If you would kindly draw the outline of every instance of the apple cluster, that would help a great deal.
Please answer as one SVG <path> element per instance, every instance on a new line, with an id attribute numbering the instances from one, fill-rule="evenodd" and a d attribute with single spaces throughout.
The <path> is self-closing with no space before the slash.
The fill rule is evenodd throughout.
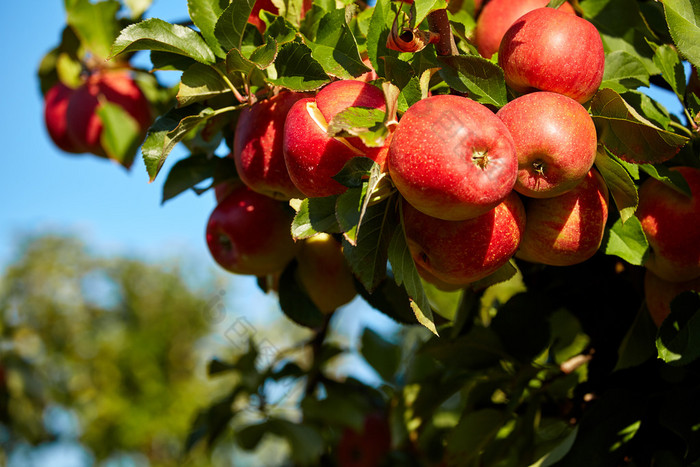
<path id="1" fill-rule="evenodd" d="M 231 155 L 242 183 L 218 192 L 219 201 L 207 225 L 207 243 L 217 263 L 234 274 L 277 275 L 295 258 L 298 263 L 299 281 L 320 309 L 331 310 L 354 297 L 351 272 L 342 258 L 342 246 L 331 235 L 299 241 L 292 239 L 289 227 L 294 214 L 289 199 L 325 197 L 341 193 L 348 189 L 333 178 L 352 158 L 360 156 L 373 160 L 389 177 L 401 196 L 401 217 L 409 249 L 421 278 L 444 289 L 459 288 L 492 274 L 515 256 L 525 260 L 561 266 L 579 263 L 593 255 L 600 245 L 608 212 L 608 192 L 602 177 L 593 169 L 597 140 L 594 123 L 583 105 L 597 90 L 602 78 L 604 54 L 596 28 L 580 17 L 548 8 L 537 8 L 514 23 L 500 42 L 507 85 L 520 95 L 497 111 L 464 96 L 431 94 L 408 108 L 380 147 L 369 147 L 358 137 L 329 136 L 328 124 L 339 113 L 351 106 L 386 111 L 388 103 L 381 89 L 363 79 L 334 81 L 314 93 L 297 93 L 284 90 L 243 110 L 237 121 Z M 559 57 L 563 49 L 549 46 L 565 32 L 569 38 L 566 58 Z M 335 290 L 337 301 L 315 297 L 314 286 L 328 295 Z M 324 254 L 339 258 L 321 265 Z M 541 63 L 533 63 L 528 54 L 540 55 Z"/>
<path id="2" fill-rule="evenodd" d="M 374 73 L 352 80 L 335 80 L 312 94 L 282 90 L 243 109 L 236 123 L 231 156 L 235 163 L 240 181 L 217 186 L 218 201 L 207 226 L 207 242 L 214 259 L 229 272 L 277 278 L 295 260 L 295 279 L 321 311 L 328 313 L 355 297 L 353 278 L 337 237 L 325 233 L 302 241 L 292 238 L 289 227 L 295 215 L 289 200 L 337 195 L 348 189 L 333 178 L 352 159 L 360 156 L 374 160 L 400 195 L 398 209 L 408 248 L 421 278 L 443 290 L 459 289 L 493 274 L 512 259 L 554 266 L 570 266 L 589 260 L 600 247 L 608 219 L 609 193 L 605 182 L 594 166 L 598 143 L 597 129 L 586 107 L 601 85 L 605 59 L 601 38 L 596 28 L 565 3 L 558 9 L 544 7 L 545 0 L 517 2 L 490 0 L 479 13 L 473 40 L 481 54 L 490 58 L 495 52 L 511 97 L 499 110 L 461 95 L 432 94 L 411 105 L 390 128 L 382 146 L 368 146 L 360 137 L 329 135 L 329 123 L 343 110 L 353 107 L 386 112 L 391 105 L 383 91 L 373 83 Z M 698 218 L 700 205 L 651 178 L 640 188 L 638 216 L 653 250 L 647 262 L 647 289 L 699 288 L 700 252 L 691 239 L 700 238 L 700 228 L 695 224 L 680 233 L 675 227 L 685 218 Z M 700 190 L 700 176 L 692 169 L 680 169 L 693 191 Z M 668 315 L 669 298 L 663 311 L 652 310 L 654 317 Z"/>
<path id="3" fill-rule="evenodd" d="M 132 117 L 138 126 L 139 135 L 145 136 L 146 132 L 153 120 L 149 101 L 139 87 L 127 72 L 115 70 L 97 70 L 84 77 L 78 87 L 71 87 L 61 81 L 56 82 L 45 95 L 44 108 L 44 118 L 47 131 L 55 145 L 67 153 L 79 154 L 89 153 L 102 157 L 109 157 L 102 140 L 104 126 L 99 114 L 100 107 L 105 103 L 116 104 Z"/>
<path id="4" fill-rule="evenodd" d="M 560 9 L 544 8 L 546 1 L 516 2 L 493 0 L 486 4 L 478 17 L 474 40 L 479 51 L 488 58 L 496 52 L 508 86 L 515 97 L 497 111 L 466 97 L 447 95 L 427 97 L 408 109 L 393 136 L 388 163 L 391 178 L 406 202 L 403 209 L 407 241 L 418 270 L 423 279 L 445 289 L 459 288 L 492 274 L 514 256 L 522 260 L 556 266 L 567 266 L 583 262 L 592 256 L 600 246 L 608 216 L 608 189 L 600 174 L 593 168 L 597 144 L 596 128 L 585 106 L 601 85 L 604 63 L 603 45 L 596 28 L 567 6 Z"/>

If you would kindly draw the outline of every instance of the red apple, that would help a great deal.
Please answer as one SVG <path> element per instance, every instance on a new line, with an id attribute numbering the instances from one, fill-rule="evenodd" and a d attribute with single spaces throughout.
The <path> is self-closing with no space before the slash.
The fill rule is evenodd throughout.
<path id="1" fill-rule="evenodd" d="M 352 272 L 346 260 L 342 250 L 342 244 L 329 234 L 321 233 L 313 237 L 307 239 L 302 242 L 297 257 L 298 263 L 297 278 L 309 297 L 321 312 L 329 313 L 352 300 L 357 294 L 354 284 Z"/>
<path id="2" fill-rule="evenodd" d="M 477 19 L 474 33 L 473 40 L 480 54 L 486 58 L 491 58 L 494 53 L 498 52 L 501 41 L 504 35 L 509 28 L 515 21 L 526 13 L 535 9 L 545 7 L 549 2 L 549 0 L 490 0 L 482 9 Z M 575 15 L 573 7 L 566 1 L 558 8 L 562 11 Z"/>
<path id="3" fill-rule="evenodd" d="M 363 107 L 386 110 L 384 95 L 380 89 L 370 84 L 357 80 L 340 80 L 327 85 L 319 91 L 315 98 L 308 98 L 297 101 L 288 112 L 284 130 L 284 157 L 290 177 L 299 190 L 307 197 L 320 197 L 343 193 L 347 188 L 332 179 L 351 158 L 359 156 L 370 157 L 383 167 L 386 156 L 386 148 L 376 147 L 368 147 L 358 138 L 340 138 L 332 137 L 327 134 L 327 125 L 335 115 L 349 107 Z"/>
<path id="4" fill-rule="evenodd" d="M 526 261 L 557 266 L 567 266 L 580 263 L 592 257 L 600 246 L 608 216 L 609 191 L 602 177 L 594 168 L 577 187 L 559 196 L 542 199 L 528 199 L 525 204 L 527 223 L 516 257 Z"/>
<path id="5" fill-rule="evenodd" d="M 290 227 L 293 217 L 293 212 L 287 204 L 250 190 L 247 186 L 241 185 L 235 189 L 216 206 L 210 215 L 206 229 L 206 241 L 212 257 L 221 267 L 232 273 L 260 276 L 279 273 L 294 257 L 298 250 L 298 244 L 291 238 Z"/>
<path id="6" fill-rule="evenodd" d="M 522 94 L 536 90 L 550 91 L 566 95 L 581 103 L 587 102 L 598 90 L 602 81 L 605 58 L 601 37 L 595 26 L 583 18 L 547 7 L 532 10 L 516 20 L 506 32 L 500 44 L 498 62 L 504 72 L 506 84 L 515 91 Z"/>
<path id="7" fill-rule="evenodd" d="M 644 291 L 646 304 L 649 312 L 655 324 L 660 327 L 662 323 L 671 312 L 671 303 L 675 297 L 683 292 L 690 291 L 700 292 L 700 277 L 688 281 L 678 282 L 672 282 L 662 279 L 656 275 L 651 270 L 646 269 L 644 281 Z"/>
<path id="8" fill-rule="evenodd" d="M 54 144 L 62 150 L 71 153 L 82 153 L 80 149 L 70 138 L 67 132 L 67 127 L 66 114 L 69 102 L 75 90 L 60 82 L 59 81 L 46 92 L 44 102 L 44 116 L 46 128 Z"/>
<path id="9" fill-rule="evenodd" d="M 597 138 L 595 124 L 585 108 L 579 103 L 564 95 L 548 92 L 533 92 L 519 97 L 509 102 L 496 113 L 507 126 L 514 141 L 518 160 L 518 175 L 514 189 L 524 195 L 537 198 L 551 197 L 559 195 L 577 186 L 589 172 L 593 165 L 596 157 Z"/>
<path id="10" fill-rule="evenodd" d="M 105 71 L 92 74 L 80 87 L 76 89 L 70 99 L 66 112 L 67 123 L 66 127 L 68 135 L 80 152 L 87 152 L 101 156 L 106 156 L 100 140 L 103 129 L 103 125 L 97 113 L 101 100 L 119 105 L 139 123 L 140 130 L 144 135 L 152 120 L 150 105 L 145 96 L 127 72 Z"/>
<path id="11" fill-rule="evenodd" d="M 245 186 L 241 180 L 237 178 L 233 178 L 218 183 L 214 186 L 214 190 L 215 198 L 217 204 L 223 201 L 224 198 L 241 186 Z"/>
<path id="12" fill-rule="evenodd" d="M 378 467 L 382 465 L 382 461 L 391 449 L 391 430 L 386 417 L 380 414 L 370 414 L 365 419 L 361 433 L 348 427 L 343 432 L 337 448 L 338 467 Z"/>
<path id="13" fill-rule="evenodd" d="M 304 195 L 299 191 L 290 178 L 285 162 L 283 151 L 283 134 L 285 119 L 290 108 L 297 101 L 307 96 L 301 93 L 287 92 L 282 92 L 272 98 L 257 102 L 241 112 L 236 125 L 232 155 L 235 162 L 238 174 L 243 182 L 253 190 L 277 199 L 286 200 L 293 198 L 300 198 Z"/>
<path id="14" fill-rule="evenodd" d="M 388 156 L 388 166 L 391 179 L 405 199 L 417 209 L 430 216 L 446 220 L 462 220 L 476 217 L 489 211 L 502 202 L 513 189 L 517 174 L 517 159 L 513 140 L 505 124 L 488 108 L 468 98 L 451 95 L 436 95 L 418 101 L 404 113 L 393 135 Z"/>
<path id="15" fill-rule="evenodd" d="M 450 221 L 428 216 L 407 203 L 403 203 L 404 222 L 407 243 L 419 273 L 425 280 L 443 288 L 450 285 L 462 286 L 483 278 L 494 272 L 506 263 L 515 253 L 519 245 L 526 222 L 525 210 L 517 193 L 511 192 L 501 203 L 489 211 L 475 218 L 459 221 Z"/>
<path id="16" fill-rule="evenodd" d="M 662 279 L 674 282 L 688 281 L 700 276 L 700 170 L 692 167 L 675 167 L 671 169 L 680 172 L 688 184 L 691 191 L 690 197 L 671 188 L 656 179 L 650 178 L 643 182 L 639 190 L 639 204 L 636 212 L 648 241 L 651 249 L 649 256 L 644 265 Z"/>

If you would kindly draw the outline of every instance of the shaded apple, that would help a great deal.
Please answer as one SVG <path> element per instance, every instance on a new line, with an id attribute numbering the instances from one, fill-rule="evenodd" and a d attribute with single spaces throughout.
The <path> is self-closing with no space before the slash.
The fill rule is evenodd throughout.
<path id="1" fill-rule="evenodd" d="M 66 111 L 67 127 L 67 133 L 77 150 L 102 156 L 106 155 L 101 143 L 103 124 L 97 112 L 101 100 L 121 106 L 139 125 L 140 132 L 144 135 L 152 121 L 150 105 L 144 94 L 128 73 L 119 71 L 101 71 L 91 74 L 82 85 L 76 89 L 71 97 Z"/>
<path id="2" fill-rule="evenodd" d="M 448 289 L 450 285 L 462 286 L 486 277 L 504 265 L 515 253 L 519 245 L 526 223 L 526 215 L 522 202 L 516 193 L 511 192 L 504 200 L 491 210 L 475 218 L 459 221 L 452 221 L 435 218 L 421 212 L 408 203 L 403 203 L 404 222 L 407 244 L 421 277 L 443 289 Z"/>
<path id="3" fill-rule="evenodd" d="M 507 126 L 514 141 L 518 162 L 518 174 L 514 189 L 524 195 L 537 198 L 557 196 L 577 186 L 586 176 L 595 162 L 597 143 L 597 137 L 595 125 L 587 110 L 579 103 L 564 95 L 548 92 L 534 92 L 513 99 L 498 111 L 497 115 Z"/>
<path id="4" fill-rule="evenodd" d="M 247 186 L 241 185 L 228 194 L 214 209 L 209 218 L 206 229 L 206 241 L 210 252 L 215 261 L 223 268 L 232 273 L 262 276 L 281 272 L 297 253 L 299 245 L 291 238 L 290 227 L 293 217 L 293 211 L 287 204 L 250 190 Z"/>
<path id="5" fill-rule="evenodd" d="M 57 82 L 46 93 L 44 97 L 44 119 L 46 128 L 50 137 L 55 145 L 62 150 L 69 153 L 82 153 L 81 148 L 77 146 L 69 136 L 67 130 L 67 126 L 66 115 L 70 99 L 74 93 L 74 89 L 69 87 L 61 82 Z"/>
<path id="6" fill-rule="evenodd" d="M 340 80 L 329 84 L 320 90 L 314 98 L 307 98 L 297 101 L 288 112 L 284 130 L 284 157 L 290 177 L 299 190 L 307 197 L 322 197 L 344 192 L 346 187 L 332 179 L 351 158 L 359 156 L 370 157 L 383 167 L 386 156 L 386 147 L 367 147 L 358 137 L 342 138 L 328 136 L 327 125 L 336 114 L 350 107 L 364 107 L 386 111 L 384 94 L 380 89 L 370 84 L 357 80 Z"/>
<path id="7" fill-rule="evenodd" d="M 253 190 L 277 199 L 287 200 L 291 198 L 300 198 L 304 195 L 299 191 L 290 178 L 285 162 L 283 151 L 283 134 L 286 117 L 289 110 L 296 101 L 308 96 L 306 94 L 284 91 L 269 99 L 259 101 L 242 111 L 238 118 L 235 131 L 232 154 L 238 174 L 243 182 Z"/>
<path id="8" fill-rule="evenodd" d="M 362 431 L 357 431 L 351 428 L 345 428 L 337 445 L 337 458 L 339 467 L 380 467 L 384 459 L 391 449 L 391 430 L 386 416 L 378 413 L 372 413 L 365 417 Z"/>
<path id="9" fill-rule="evenodd" d="M 513 140 L 505 124 L 487 107 L 468 98 L 451 95 L 436 95 L 418 101 L 403 114 L 395 131 L 389 148 L 388 169 L 392 180 L 403 197 L 417 209 L 430 216 L 446 220 L 462 220 L 476 217 L 492 209 L 504 200 L 514 187 L 518 166 Z"/>
<path id="10" fill-rule="evenodd" d="M 549 0 L 489 0 L 478 15 L 473 35 L 473 41 L 481 55 L 486 58 L 491 58 L 494 53 L 498 52 L 501 41 L 506 32 L 513 23 L 524 14 L 535 9 L 548 6 Z M 567 1 L 558 8 L 564 12 L 575 15 L 574 9 Z"/>
<path id="11" fill-rule="evenodd" d="M 643 182 L 639 189 L 639 203 L 636 214 L 639 219 L 650 246 L 650 252 L 644 265 L 658 276 L 668 281 L 678 282 L 690 280 L 700 276 L 700 170 L 692 167 L 675 167 L 670 169 L 679 172 L 685 179 L 691 191 L 690 197 L 651 177 Z"/>
<path id="12" fill-rule="evenodd" d="M 592 257 L 600 246 L 608 217 L 609 197 L 608 189 L 602 176 L 593 168 L 577 187 L 559 196 L 541 199 L 526 199 L 525 206 L 527 217 L 527 224 L 516 257 L 526 261 L 556 266 L 568 266 L 580 263 Z"/>
<path id="13" fill-rule="evenodd" d="M 309 297 L 321 312 L 329 313 L 352 300 L 357 294 L 354 284 L 353 275 L 342 251 L 342 244 L 332 236 L 326 233 L 321 233 L 303 241 L 297 254 L 298 266 L 296 272 L 299 281 Z"/>
<path id="14" fill-rule="evenodd" d="M 660 327 L 662 323 L 671 312 L 671 304 L 674 298 L 680 294 L 687 291 L 693 291 L 700 292 L 700 277 L 686 281 L 678 282 L 673 282 L 665 280 L 659 277 L 647 268 L 644 277 L 644 292 L 647 308 L 656 326 Z"/>
<path id="15" fill-rule="evenodd" d="M 601 86 L 604 69 L 605 55 L 600 35 L 595 26 L 583 18 L 554 9 L 545 7 L 533 10 L 518 18 L 506 32 L 500 44 L 498 62 L 504 72 L 506 84 L 516 92 L 522 94 L 538 90 L 554 92 L 565 95 L 581 103 L 589 101 Z"/>
<path id="16" fill-rule="evenodd" d="M 244 185 L 240 179 L 236 178 L 231 178 L 217 183 L 214 187 L 215 201 L 216 199 L 217 204 L 221 202 L 227 196 L 238 188 Z"/>

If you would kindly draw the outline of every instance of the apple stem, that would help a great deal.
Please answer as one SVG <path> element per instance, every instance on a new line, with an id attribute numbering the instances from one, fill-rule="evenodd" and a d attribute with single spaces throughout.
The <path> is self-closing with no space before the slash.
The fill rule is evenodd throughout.
<path id="1" fill-rule="evenodd" d="M 534 161 L 532 164 L 533 168 L 539 175 L 543 175 L 544 173 L 544 164 L 543 162 L 538 160 L 539 161 Z"/>
<path id="2" fill-rule="evenodd" d="M 475 151 L 472 155 L 472 161 L 481 169 L 485 169 L 489 163 L 489 159 L 487 151 Z"/>
<path id="3" fill-rule="evenodd" d="M 444 56 L 459 55 L 459 52 L 455 42 L 448 16 L 446 9 L 437 9 L 428 14 L 427 18 L 430 31 L 439 35 L 439 39 L 435 46 L 437 55 Z"/>
<path id="4" fill-rule="evenodd" d="M 224 73 L 216 66 L 211 67 L 217 72 L 226 84 L 227 86 L 232 92 L 235 98 L 239 103 L 243 103 L 249 100 L 241 95 L 225 73 Z"/>

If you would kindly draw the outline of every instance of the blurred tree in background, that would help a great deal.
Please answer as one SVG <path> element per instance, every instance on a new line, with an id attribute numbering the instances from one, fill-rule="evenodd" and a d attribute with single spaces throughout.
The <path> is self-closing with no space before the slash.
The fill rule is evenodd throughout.
<path id="1" fill-rule="evenodd" d="M 196 410 L 209 402 L 214 386 L 204 376 L 205 359 L 197 349 L 198 343 L 211 329 L 212 317 L 208 300 L 212 291 L 194 289 L 188 282 L 185 269 L 177 260 L 156 265 L 122 257 L 104 258 L 93 255 L 82 241 L 71 237 L 47 235 L 25 240 L 14 263 L 8 267 L 0 281 L 0 445 L 0 465 L 4 465 L 13 451 L 53 440 L 71 430 L 64 420 L 73 420 L 79 441 L 98 460 L 133 453 L 146 457 L 151 465 L 179 465 L 182 445 Z M 210 277 L 205 282 L 214 287 L 217 282 Z"/>

